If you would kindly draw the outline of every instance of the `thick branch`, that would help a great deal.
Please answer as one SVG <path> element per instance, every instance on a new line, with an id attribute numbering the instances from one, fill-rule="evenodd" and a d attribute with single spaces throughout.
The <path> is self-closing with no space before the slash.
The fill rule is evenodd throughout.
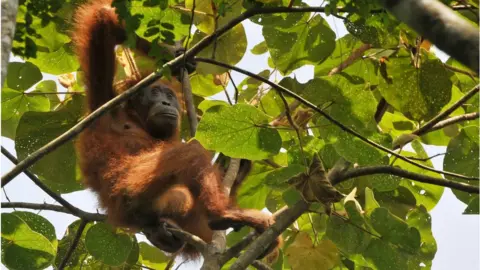
<path id="1" fill-rule="evenodd" d="M 1 205 L 2 208 L 21 208 L 39 210 L 43 210 L 59 212 L 73 215 L 85 220 L 90 221 L 104 221 L 106 218 L 106 216 L 101 214 L 85 212 L 81 210 L 79 213 L 74 213 L 68 209 L 62 206 L 51 204 L 44 203 L 42 204 L 22 202 L 2 202 Z"/>
<path id="2" fill-rule="evenodd" d="M 472 25 L 451 9 L 437 0 L 386 0 L 385 6 L 389 11 L 399 19 L 415 30 L 421 35 L 425 37 L 442 50 L 477 73 L 479 72 L 479 32 L 478 28 Z"/>
<path id="3" fill-rule="evenodd" d="M 7 67 L 12 46 L 15 31 L 17 11 L 18 9 L 18 0 L 2 0 L 1 5 L 1 86 L 3 87 L 4 82 L 7 74 Z"/>
<path id="4" fill-rule="evenodd" d="M 290 208 L 285 209 L 282 213 L 280 213 L 276 219 L 275 223 L 271 226 L 254 241 L 252 242 L 247 250 L 239 256 L 239 259 L 231 266 L 230 270 L 241 270 L 245 269 L 255 260 L 258 255 L 263 253 L 273 241 L 299 217 L 308 209 L 309 204 L 302 200 L 298 202 Z"/>
<path id="5" fill-rule="evenodd" d="M 480 180 L 476 177 L 466 176 L 450 172 L 438 170 L 413 161 L 381 145 L 363 136 L 356 131 L 347 127 L 323 111 L 315 105 L 293 92 L 286 88 L 282 86 L 272 82 L 260 76 L 245 70 L 225 63 L 219 62 L 215 60 L 205 58 L 195 57 L 196 61 L 208 63 L 226 68 L 231 69 L 256 79 L 265 83 L 269 85 L 273 88 L 284 93 L 285 93 L 298 100 L 306 106 L 312 109 L 320 114 L 328 120 L 340 128 L 344 131 L 358 138 L 366 143 L 370 145 L 417 167 L 430 171 L 450 176 L 464 179 L 469 180 Z"/>
<path id="6" fill-rule="evenodd" d="M 360 167 L 351 169 L 336 176 L 330 179 L 333 185 L 338 184 L 352 178 L 369 175 L 378 174 L 387 174 L 394 175 L 409 179 L 420 182 L 442 186 L 466 192 L 471 193 L 479 194 L 479 186 L 470 185 L 460 182 L 437 178 L 422 174 L 416 173 L 401 169 L 397 167 L 389 166 L 371 166 L 369 167 Z"/>
<path id="7" fill-rule="evenodd" d="M 71 256 L 77 247 L 80 239 L 86 226 L 88 223 L 88 221 L 84 220 L 82 220 L 78 228 L 75 236 L 65 256 L 61 262 L 58 268 L 59 270 L 63 270 L 70 259 Z"/>
<path id="8" fill-rule="evenodd" d="M 86 217 L 90 214 L 76 207 L 51 190 L 36 176 L 28 170 L 23 171 L 37 186 L 65 208 L 70 213 L 83 219 L 92 220 Z M 14 164 L 18 165 L 18 160 L 7 150 L 2 146 L 1 149 L 2 154 L 10 160 Z"/>

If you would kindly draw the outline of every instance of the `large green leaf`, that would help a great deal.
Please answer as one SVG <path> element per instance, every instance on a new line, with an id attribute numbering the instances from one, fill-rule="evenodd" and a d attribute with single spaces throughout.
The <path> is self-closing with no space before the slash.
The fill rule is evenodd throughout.
<path id="1" fill-rule="evenodd" d="M 418 251 L 418 255 L 419 260 L 414 263 L 416 264 L 410 265 L 413 267 L 418 265 L 423 264 L 430 267 L 433 259 L 434 259 L 437 249 L 437 245 L 434 237 L 432 233 L 431 224 L 431 216 L 424 207 L 420 206 L 420 207 L 411 210 L 408 214 L 406 220 L 409 226 L 415 227 L 419 232 L 421 237 L 421 241 L 420 250 Z"/>
<path id="2" fill-rule="evenodd" d="M 418 205 L 423 205 L 427 210 L 431 210 L 437 204 L 441 197 L 444 191 L 444 187 L 436 185 L 423 183 L 414 181 L 409 179 L 403 179 L 401 182 L 401 186 L 405 187 L 410 190 L 413 195 L 414 195 Z M 439 178 L 442 176 L 437 173 L 431 172 L 413 165 L 397 159 L 394 164 L 402 168 L 402 169 Z M 402 154 L 405 156 L 417 158 L 423 158 L 415 153 L 413 153 L 406 151 L 402 151 Z M 430 160 L 426 161 L 416 161 L 416 162 L 430 167 L 434 167 Z"/>
<path id="3" fill-rule="evenodd" d="M 73 51 L 72 44 L 68 43 L 62 46 L 55 51 L 47 52 L 37 52 L 37 58 L 33 58 L 29 60 L 40 68 L 42 72 L 51 74 L 58 75 L 66 73 L 74 72 L 78 70 L 79 66 L 78 60 Z"/>
<path id="4" fill-rule="evenodd" d="M 41 147 L 53 140 L 76 124 L 81 116 L 81 108 L 84 99 L 79 96 L 74 96 L 72 101 L 68 102 L 66 106 L 60 110 L 53 112 L 28 112 L 23 115 L 18 126 L 15 141 L 15 148 L 20 160 L 23 159 Z M 76 157 L 73 142 L 69 141 L 52 152 L 48 154 L 32 166 L 31 170 L 39 176 L 41 180 L 49 186 L 53 190 L 60 193 L 66 193 L 84 189 L 77 178 L 76 161 Z"/>
<path id="5" fill-rule="evenodd" d="M 29 226 L 31 230 L 41 234 L 47 238 L 52 244 L 56 249 L 58 241 L 57 240 L 54 226 L 44 217 L 31 212 L 21 211 L 15 211 L 11 213 L 13 214 L 21 219 Z"/>
<path id="6" fill-rule="evenodd" d="M 468 176 L 477 177 L 479 176 L 478 166 L 479 162 L 479 142 L 478 140 L 479 128 L 475 126 L 463 128 L 460 134 L 451 140 L 447 148 L 447 152 L 445 156 L 443 165 L 445 170 Z M 467 204 L 468 204 L 475 195 L 457 190 L 452 190 L 458 199 Z M 473 185 L 478 185 L 478 181 L 464 181 L 457 178 L 447 176 L 447 179 L 454 181 L 459 181 L 466 182 Z M 466 133 L 470 130 L 471 134 L 476 134 L 476 137 L 471 137 Z"/>
<path id="7" fill-rule="evenodd" d="M 37 95 L 27 94 L 23 92 L 14 90 L 7 87 L 2 87 L 2 109 L 1 107 L 2 114 L 2 136 L 5 136 L 9 138 L 14 139 L 16 134 L 17 127 L 21 117 L 22 117 L 25 112 L 33 111 L 44 112 L 49 111 L 50 107 L 50 102 L 48 98 L 43 95 Z"/>
<path id="8" fill-rule="evenodd" d="M 85 246 L 89 253 L 97 259 L 108 265 L 116 266 L 126 263 L 133 247 L 132 239 L 127 234 L 115 232 L 110 226 L 103 223 L 97 223 L 89 229 L 85 237 Z"/>
<path id="9" fill-rule="evenodd" d="M 369 234 L 360 228 L 339 217 L 331 215 L 329 219 L 327 225 L 326 236 L 334 242 L 341 251 L 351 254 L 363 253 L 369 244 L 372 238 Z"/>
<path id="10" fill-rule="evenodd" d="M 385 208 L 377 208 L 373 210 L 370 216 L 370 221 L 373 227 L 377 232 L 381 234 L 383 239 L 413 254 L 417 252 L 420 247 L 420 235 L 419 231 L 415 228 L 407 226 L 409 225 L 399 218 L 393 215 Z"/>
<path id="11" fill-rule="evenodd" d="M 247 40 L 245 30 L 242 24 L 239 24 L 220 37 L 216 41 L 216 46 L 212 44 L 203 50 L 196 56 L 210 58 L 214 57 L 218 61 L 232 65 L 236 65 L 243 57 L 246 51 L 247 45 Z M 213 65 L 204 63 L 199 63 L 197 67 L 197 72 L 203 74 L 221 74 L 228 71 L 224 68 Z M 191 44 L 195 44 L 205 37 L 205 34 L 198 31 L 196 31 Z"/>
<path id="12" fill-rule="evenodd" d="M 304 18 L 295 25 L 291 25 L 287 28 L 283 28 L 275 25 L 264 26 L 263 33 L 266 43 L 275 66 L 284 74 L 289 74 L 294 70 L 306 64 L 314 64 L 322 62 L 332 53 L 335 48 L 335 34 L 330 28 L 328 24 L 319 14 L 311 18 Z"/>
<path id="13" fill-rule="evenodd" d="M 411 63 L 411 56 L 402 50 L 398 57 L 389 59 L 387 63 L 387 69 L 388 75 L 391 79 L 391 83 L 383 79 L 380 80 L 379 91 L 389 104 L 409 118 L 416 120 L 427 120 L 437 114 L 442 108 L 446 104 L 450 101 L 452 84 L 449 78 L 450 74 L 445 68 L 440 60 L 423 58 L 423 61 L 419 69 L 413 67 Z"/>
<path id="14" fill-rule="evenodd" d="M 346 126 L 352 128 L 364 136 L 385 146 L 391 146 L 390 136 L 378 133 L 374 119 L 375 110 L 377 103 L 371 92 L 365 88 L 363 84 L 353 84 L 345 77 L 338 75 L 337 76 L 317 78 L 309 82 L 304 91 L 304 96 L 310 100 L 317 104 L 331 104 L 324 111 L 341 123 Z M 324 140 L 328 143 L 332 143 L 338 153 L 349 161 L 357 163 L 360 165 L 377 164 L 385 157 L 385 153 L 368 145 L 356 137 L 350 135 L 321 116 L 317 118 L 316 125 L 320 126 L 319 131 Z"/>
<path id="15" fill-rule="evenodd" d="M 8 64 L 7 71 L 6 86 L 14 90 L 24 91 L 28 89 L 41 80 L 43 76 L 42 75 L 39 68 L 33 63 L 29 62 L 22 63 L 20 62 L 11 62 Z"/>
<path id="16" fill-rule="evenodd" d="M 209 74 L 203 75 L 198 73 L 191 76 L 190 79 L 192 92 L 196 95 L 204 97 L 206 97 L 214 95 L 222 91 L 223 90 L 223 86 L 221 85 L 217 85 L 214 83 L 214 79 L 213 75 Z"/>
<path id="17" fill-rule="evenodd" d="M 281 140 L 277 130 L 264 127 L 269 121 L 268 117 L 253 106 L 242 104 L 238 104 L 232 107 L 223 106 L 215 107 L 219 109 L 214 111 L 208 110 L 203 116 L 198 126 L 196 137 L 202 144 L 207 149 L 223 153 L 228 156 L 235 158 L 243 158 L 253 160 L 260 160 L 276 154 L 280 150 L 281 144 Z"/>
<path id="18" fill-rule="evenodd" d="M 40 233 L 36 232 L 29 227 L 26 222 L 14 214 L 6 213 L 2 213 L 1 217 L 2 263 L 10 269 L 43 269 L 51 265 L 55 256 L 55 250 L 53 244 L 44 236 Z"/>

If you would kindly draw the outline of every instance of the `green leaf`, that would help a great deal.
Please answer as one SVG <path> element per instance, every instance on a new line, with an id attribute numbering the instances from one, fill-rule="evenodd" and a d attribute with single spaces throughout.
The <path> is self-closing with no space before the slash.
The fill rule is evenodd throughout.
<path id="1" fill-rule="evenodd" d="M 31 230 L 41 234 L 49 240 L 56 249 L 57 246 L 57 240 L 54 226 L 47 219 L 42 216 L 35 214 L 31 212 L 21 211 L 15 211 L 11 213 L 13 214 L 21 219 L 29 226 Z"/>
<path id="2" fill-rule="evenodd" d="M 197 56 L 202 57 L 211 58 L 215 49 L 215 55 L 214 56 L 215 60 L 232 65 L 236 65 L 243 57 L 246 51 L 247 46 L 247 42 L 245 30 L 242 24 L 239 24 L 217 39 L 216 43 L 216 47 L 214 50 L 214 44 L 212 44 L 200 52 Z M 198 63 L 196 71 L 201 74 L 221 74 L 228 71 L 224 68 L 209 64 L 203 63 Z M 194 34 L 191 46 L 195 44 L 205 37 L 205 34 L 198 31 Z"/>
<path id="3" fill-rule="evenodd" d="M 266 43 L 264 40 L 256 45 L 251 49 L 251 53 L 256 55 L 260 55 L 265 53 L 268 52 L 268 48 Z"/>
<path id="4" fill-rule="evenodd" d="M 447 152 L 444 159 L 444 170 L 468 176 L 477 177 L 479 176 L 478 168 L 479 160 L 479 145 L 478 140 L 479 128 L 475 126 L 463 128 L 460 134 L 451 140 L 447 148 Z M 464 192 L 452 189 L 453 192 L 458 199 L 467 204 L 474 198 L 475 194 L 471 194 Z M 446 176 L 448 180 L 468 183 L 472 185 L 478 185 L 478 181 L 466 181 L 453 177 Z M 475 140 L 466 134 L 469 129 L 472 134 L 477 134 L 477 139 Z"/>
<path id="5" fill-rule="evenodd" d="M 83 99 L 79 96 L 74 96 L 72 101 L 68 102 L 66 106 L 60 110 L 53 112 L 28 112 L 23 115 L 18 126 L 15 141 L 15 148 L 19 159 L 21 160 L 56 138 L 76 124 L 81 116 L 80 111 L 83 104 Z M 64 144 L 38 161 L 31 167 L 31 171 L 38 175 L 41 180 L 55 192 L 66 193 L 84 189 L 77 178 L 76 163 L 76 158 L 73 141 Z"/>
<path id="6" fill-rule="evenodd" d="M 141 242 L 138 244 L 140 249 L 141 263 L 146 266 L 155 269 L 165 269 L 170 259 L 169 257 L 168 257 L 161 251 L 157 248 L 152 246 L 145 242 Z"/>
<path id="7" fill-rule="evenodd" d="M 362 253 L 366 249 L 369 244 L 371 240 L 371 236 L 367 233 L 339 217 L 331 215 L 329 219 L 327 225 L 326 236 L 335 243 L 340 250 L 349 254 Z"/>
<path id="8" fill-rule="evenodd" d="M 463 214 L 479 214 L 479 206 L 480 204 L 479 197 L 478 195 L 474 197 L 469 203 Z"/>
<path id="9" fill-rule="evenodd" d="M 219 109 L 220 108 L 215 108 L 213 107 L 222 106 L 229 106 L 229 104 L 227 102 L 219 100 L 211 100 L 205 99 L 198 105 L 198 109 L 205 113 L 210 109 L 215 110 Z"/>
<path id="10" fill-rule="evenodd" d="M 398 57 L 389 59 L 387 63 L 387 68 L 388 76 L 392 79 L 391 84 L 383 79 L 380 80 L 379 91 L 389 104 L 409 118 L 415 120 L 427 120 L 435 116 L 442 108 L 446 104 L 450 101 L 452 88 L 452 82 L 449 80 L 450 74 L 444 67 L 441 61 L 437 59 L 424 59 L 419 70 L 414 68 L 411 63 L 410 55 L 402 51 Z"/>
<path id="11" fill-rule="evenodd" d="M 211 96 L 223 91 L 223 87 L 220 85 L 215 85 L 213 75 L 209 74 L 204 75 L 196 73 L 190 77 L 190 81 L 193 94 L 200 96 L 205 97 Z"/>
<path id="12" fill-rule="evenodd" d="M 173 35 L 169 38 L 172 40 L 180 40 L 188 34 L 190 23 L 189 15 L 178 12 L 172 8 L 168 8 L 163 10 L 157 6 L 149 7 L 145 5 L 143 1 L 131 1 L 132 5 L 131 10 L 132 16 L 136 16 L 140 15 L 141 21 L 139 22 L 139 26 L 136 30 L 136 33 L 141 36 L 150 41 L 151 41 L 159 37 L 161 41 L 165 41 L 167 35 Z M 157 35 L 146 36 L 147 31 L 157 26 L 160 30 Z"/>
<path id="13" fill-rule="evenodd" d="M 316 104 L 329 104 L 330 106 L 323 111 L 344 125 L 353 129 L 362 135 L 384 146 L 390 147 L 391 143 L 390 136 L 378 132 L 374 118 L 377 102 L 369 89 L 365 89 L 364 84 L 353 84 L 346 78 L 342 76 L 335 76 L 331 77 L 316 78 L 308 83 L 304 91 L 304 97 Z M 315 125 L 320 126 L 319 132 L 327 144 L 330 143 L 335 147 L 336 152 L 349 161 L 360 165 L 377 164 L 385 158 L 385 153 L 367 144 L 359 139 L 347 133 L 323 117 L 316 117 Z"/>
<path id="14" fill-rule="evenodd" d="M 419 231 L 415 228 L 407 226 L 409 225 L 399 218 L 393 215 L 385 208 L 377 208 L 373 210 L 370 216 L 370 221 L 374 229 L 382 235 L 382 238 L 388 241 L 393 244 L 398 246 L 406 251 L 410 252 L 411 254 L 415 254 L 419 250 L 421 241 L 420 235 Z"/>
<path id="15" fill-rule="evenodd" d="M 10 269 L 43 269 L 51 265 L 55 255 L 55 250 L 53 245 L 46 237 L 39 233 L 34 231 L 20 218 L 14 214 L 6 213 L 1 213 L 2 258 L 2 263 Z"/>
<path id="16" fill-rule="evenodd" d="M 458 72 L 455 72 L 452 77 L 453 80 L 455 85 L 464 93 L 470 90 L 475 86 L 477 85 L 479 81 L 477 76 L 471 70 L 452 58 L 449 58 L 446 63 L 448 65 L 453 66 L 453 67 L 471 74 L 470 76 L 466 74 Z"/>
<path id="17" fill-rule="evenodd" d="M 291 24 L 287 29 L 276 25 L 264 26 L 263 30 L 263 34 L 275 66 L 281 71 L 282 75 L 286 75 L 290 73 L 294 70 L 307 64 L 316 64 L 322 62 L 332 53 L 335 48 L 335 34 L 330 28 L 328 24 L 319 14 L 310 19 L 305 18 L 293 26 Z"/>
<path id="18" fill-rule="evenodd" d="M 7 69 L 7 76 L 6 85 L 13 90 L 17 90 L 22 91 L 27 90 L 44 77 L 41 73 L 39 68 L 34 63 L 28 62 L 23 63 L 19 62 L 9 62 Z"/>
<path id="19" fill-rule="evenodd" d="M 423 205 L 427 210 L 431 210 L 437 204 L 441 197 L 445 187 L 436 185 L 423 183 L 403 178 L 400 185 L 409 189 L 416 199 L 418 205 Z M 397 159 L 395 162 L 395 165 L 401 167 L 402 169 L 434 177 L 441 178 L 441 176 L 437 173 L 431 172 L 413 165 Z M 419 156 L 413 153 L 406 151 L 401 151 L 404 156 L 420 158 Z M 416 161 L 416 162 L 430 167 L 434 167 L 433 166 L 430 160 L 426 161 Z"/>
<path id="20" fill-rule="evenodd" d="M 427 211 L 424 207 L 418 207 L 409 211 L 406 221 L 408 225 L 416 228 L 420 232 L 421 240 L 421 244 L 420 249 L 417 255 L 420 261 L 417 261 L 415 265 L 419 265 L 422 263 L 429 267 L 430 267 L 433 259 L 434 259 L 437 249 L 437 245 L 431 229 L 431 217 Z"/>
<path id="21" fill-rule="evenodd" d="M 417 202 L 416 198 L 411 190 L 403 186 L 399 186 L 396 190 L 385 192 L 375 192 L 375 198 L 381 206 L 387 208 L 390 212 L 399 217 L 405 218 L 407 214 L 411 209 L 416 207 Z"/>
<path id="22" fill-rule="evenodd" d="M 89 253 L 97 259 L 108 265 L 117 266 L 126 262 L 132 249 L 132 240 L 127 234 L 115 232 L 110 226 L 103 223 L 97 223 L 89 229 L 85 237 L 85 246 Z"/>
<path id="23" fill-rule="evenodd" d="M 400 270 L 409 269 L 407 265 L 407 261 L 408 257 L 404 254 L 395 249 L 393 245 L 380 239 L 373 238 L 365 252 L 364 256 L 368 259 L 379 269 Z"/>
<path id="24" fill-rule="evenodd" d="M 304 200 L 301 193 L 300 192 L 293 188 L 289 188 L 288 190 L 283 193 L 282 197 L 286 204 L 291 207 L 292 206 L 296 203 L 302 200 Z"/>
<path id="25" fill-rule="evenodd" d="M 50 103 L 49 99 L 42 95 L 29 95 L 25 93 L 11 89 L 7 87 L 2 87 L 2 109 L 1 107 L 2 114 L 2 136 L 5 136 L 9 138 L 14 139 L 16 134 L 17 127 L 20 120 L 24 113 L 30 111 L 35 111 L 44 112 L 49 111 Z"/>
<path id="26" fill-rule="evenodd" d="M 371 216 L 370 215 L 373 211 L 375 209 L 380 207 L 379 203 L 377 202 L 375 198 L 374 193 L 370 188 L 366 187 L 365 190 L 365 205 L 364 210 L 367 216 Z"/>
<path id="27" fill-rule="evenodd" d="M 30 59 L 30 61 L 39 67 L 41 71 L 45 73 L 49 73 L 54 75 L 58 75 L 78 71 L 79 65 L 77 58 L 72 49 L 72 44 L 68 43 L 56 50 L 51 52 L 37 52 L 37 58 Z"/>
<path id="28" fill-rule="evenodd" d="M 58 95 L 54 94 L 51 94 L 57 92 L 57 86 L 54 80 L 44 80 L 37 84 L 34 91 L 31 92 L 36 93 L 48 93 L 50 94 L 41 95 L 36 95 L 42 97 L 46 97 L 49 99 L 50 103 L 50 110 L 54 110 L 54 109 L 60 102 Z"/>
<path id="29" fill-rule="evenodd" d="M 269 118 L 253 106 L 242 104 L 238 104 L 232 107 L 220 106 L 216 112 L 208 111 L 203 116 L 198 126 L 196 137 L 205 148 L 223 153 L 233 158 L 243 158 L 251 160 L 259 160 L 267 158 L 272 155 L 277 154 L 281 146 L 281 139 L 277 130 L 261 127 L 268 124 Z"/>

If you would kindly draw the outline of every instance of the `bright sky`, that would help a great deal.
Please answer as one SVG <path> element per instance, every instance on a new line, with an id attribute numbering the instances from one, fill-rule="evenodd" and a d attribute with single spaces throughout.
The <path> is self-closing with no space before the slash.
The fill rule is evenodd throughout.
<path id="1" fill-rule="evenodd" d="M 434 260 L 432 269 L 437 270 L 464 269 L 480 269 L 479 254 L 479 216 L 462 215 L 466 205 L 456 199 L 450 189 L 446 188 L 441 200 L 431 212 L 434 236 L 437 242 L 438 249 Z M 5 188 L 6 193 L 12 202 L 53 203 L 55 201 L 42 191 L 23 174 L 21 174 Z M 267 68 L 267 54 L 258 56 L 250 53 L 251 49 L 263 40 L 261 27 L 246 20 L 244 24 L 246 29 L 248 44 L 247 52 L 241 62 L 236 66 L 257 73 Z M 80 191 L 62 196 L 69 202 L 85 211 L 97 212 L 97 199 L 90 191 Z M 68 225 L 78 218 L 65 214 L 44 210 L 41 214 L 51 222 L 55 227 L 58 239 L 62 238 Z M 303 83 L 313 78 L 313 66 L 307 66 L 295 71 L 296 78 Z M 340 20 L 330 16 L 326 19 L 339 38 L 346 34 L 345 27 Z M 14 166 L 2 155 L 0 159 L 2 175 Z M 445 147 L 426 146 L 426 150 L 429 156 L 445 152 Z M 13 141 L 7 138 L 2 137 L 2 145 L 16 156 Z M 443 155 L 432 160 L 436 169 L 443 170 Z M 233 72 L 232 76 L 237 85 L 244 79 L 244 75 Z M 194 264 L 183 264 L 180 269 L 197 269 Z M 448 58 L 444 53 L 438 52 L 439 57 L 444 61 Z M 225 100 L 224 94 L 220 93 L 213 98 Z M 44 75 L 44 79 L 57 79 L 50 75 Z M 228 90 L 232 97 L 233 88 L 230 84 Z M 11 212 L 13 209 L 2 209 L 2 212 Z M 6 201 L 4 193 L 1 194 L 2 202 Z M 11 58 L 10 61 L 22 61 L 17 58 Z M 138 241 L 145 241 L 142 236 Z M 2 270 L 6 268 L 2 264 Z M 27 209 L 17 209 L 25 211 Z"/>

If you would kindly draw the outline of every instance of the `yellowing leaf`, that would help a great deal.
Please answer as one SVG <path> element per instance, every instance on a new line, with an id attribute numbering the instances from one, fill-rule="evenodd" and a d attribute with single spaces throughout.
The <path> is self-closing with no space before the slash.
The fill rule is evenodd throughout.
<path id="1" fill-rule="evenodd" d="M 339 251 L 333 242 L 329 240 L 323 240 L 318 243 L 318 245 L 314 246 L 308 234 L 304 232 L 300 232 L 295 238 L 294 242 L 289 246 L 285 252 L 285 254 L 292 269 L 313 270 L 327 270 L 332 268 L 338 264 L 339 260 Z"/>

